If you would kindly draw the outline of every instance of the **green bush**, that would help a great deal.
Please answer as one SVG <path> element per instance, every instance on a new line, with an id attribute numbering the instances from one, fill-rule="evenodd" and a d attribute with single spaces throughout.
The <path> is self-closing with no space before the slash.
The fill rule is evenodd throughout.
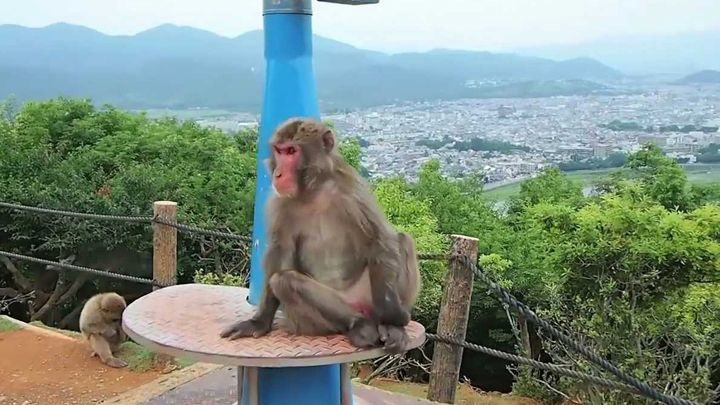
<path id="1" fill-rule="evenodd" d="M 239 148 L 234 134 L 227 135 L 218 130 L 201 127 L 197 124 L 169 119 L 152 120 L 142 115 L 131 114 L 111 107 L 96 108 L 89 101 L 61 99 L 28 103 L 11 119 L 0 124 L 0 144 L 7 145 L 0 154 L 0 201 L 64 210 L 114 215 L 152 216 L 152 201 L 169 200 L 178 202 L 178 221 L 247 235 L 251 227 L 254 194 L 255 156 L 253 152 Z M 152 247 L 152 230 L 149 224 L 89 220 L 16 211 L 2 210 L 0 214 L 0 249 L 56 260 L 80 252 L 86 260 L 100 260 L 114 249 L 150 254 Z M 217 274 L 246 272 L 249 250 L 236 242 L 178 233 L 178 265 L 180 282 L 189 281 L 199 268 L 212 268 Z M 37 290 L 36 309 L 41 306 L 55 287 L 53 278 L 38 265 L 18 262 L 17 266 L 31 280 L 32 286 L 17 285 L 3 265 L 0 269 L 0 283 L 19 289 Z M 82 295 L 57 304 L 63 315 L 93 292 L 104 288 L 121 289 L 129 295 L 144 288 L 135 284 L 112 282 L 103 278 L 91 281 L 96 287 L 81 289 Z M 152 276 L 135 268 L 122 268 L 114 270 L 146 277 Z"/>

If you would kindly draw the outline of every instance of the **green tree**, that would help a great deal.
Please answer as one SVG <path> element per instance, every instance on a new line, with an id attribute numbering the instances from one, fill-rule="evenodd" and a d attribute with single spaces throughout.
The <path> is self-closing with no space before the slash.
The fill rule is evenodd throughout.
<path id="1" fill-rule="evenodd" d="M 0 143 L 13 146 L 0 152 L 0 200 L 47 208 L 114 215 L 133 215 L 152 216 L 152 201 L 173 200 L 179 203 L 179 220 L 205 227 L 247 234 L 251 227 L 254 194 L 255 154 L 238 149 L 237 141 L 218 130 L 202 127 L 195 123 L 164 119 L 153 120 L 110 107 L 96 108 L 89 101 L 59 98 L 50 101 L 26 103 L 12 120 L 0 126 Z M 55 260 L 75 253 L 100 257 L 115 249 L 138 253 L 150 251 L 152 241 L 151 228 L 145 224 L 84 220 L 60 216 L 0 210 L 0 248 Z M 188 280 L 197 269 L 209 268 L 218 273 L 247 271 L 248 249 L 239 249 L 236 242 L 187 235 L 179 238 L 178 261 L 180 282 Z M 16 262 L 15 266 L 35 285 L 18 285 L 18 278 L 0 263 L 0 282 L 11 288 L 36 290 L 38 298 L 32 305 L 37 309 L 55 288 L 53 279 L 38 265 Z M 93 292 L 110 288 L 133 295 L 145 287 L 100 278 L 92 285 L 86 282 L 81 295 L 56 304 L 59 308 L 66 306 L 68 311 Z M 151 277 L 150 273 L 144 272 L 138 276 Z M 120 271 L 140 271 L 124 268 Z"/>
<path id="2" fill-rule="evenodd" d="M 713 339 L 698 338 L 698 332 L 720 327 L 720 313 L 713 307 L 714 312 L 703 318 L 688 318 L 692 312 L 685 312 L 691 299 L 714 302 L 715 298 L 697 287 L 720 280 L 720 267 L 717 259 L 720 249 L 715 229 L 720 208 L 708 206 L 688 214 L 670 211 L 650 198 L 641 203 L 625 196 L 608 194 L 579 208 L 549 203 L 538 204 L 525 211 L 517 230 L 529 236 L 524 242 L 535 245 L 526 262 L 519 262 L 502 276 L 513 281 L 512 285 L 551 321 L 580 336 L 588 336 L 586 343 L 621 367 L 659 386 L 670 387 L 671 393 L 704 401 L 713 395 L 711 379 L 717 344 Z M 607 403 L 645 403 L 626 395 L 578 385 L 570 380 L 562 379 L 556 387 L 566 393 L 586 400 Z M 543 346 L 557 362 L 567 362 L 569 349 L 550 340 Z M 526 379 L 518 387 L 519 392 L 528 389 Z M 585 363 L 573 362 L 576 367 L 585 368 Z M 668 350 L 667 343 L 672 341 L 672 349 Z M 686 363 L 689 357 L 697 361 Z"/>
<path id="3" fill-rule="evenodd" d="M 341 141 L 339 146 L 338 151 L 348 164 L 360 172 L 362 170 L 361 163 L 361 157 L 362 151 L 359 142 L 356 138 L 346 138 Z"/>
<path id="4" fill-rule="evenodd" d="M 526 181 L 522 182 L 518 196 L 511 198 L 509 212 L 522 212 L 525 208 L 542 203 L 557 203 L 569 206 L 579 206 L 584 202 L 584 198 L 581 185 L 571 179 L 556 167 L 550 167 L 543 170 L 535 177 Z"/>
<path id="5" fill-rule="evenodd" d="M 661 149 L 654 145 L 646 145 L 638 152 L 630 156 L 626 166 L 634 170 L 639 177 L 647 195 L 669 209 L 687 210 L 690 205 L 687 192 L 687 176 L 678 163 L 672 159 L 663 156 Z"/>

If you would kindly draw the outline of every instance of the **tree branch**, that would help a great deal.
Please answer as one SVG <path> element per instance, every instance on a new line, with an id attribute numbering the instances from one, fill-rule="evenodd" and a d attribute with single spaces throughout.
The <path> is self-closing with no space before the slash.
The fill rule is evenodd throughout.
<path id="1" fill-rule="evenodd" d="M 20 293 L 16 290 L 12 288 L 0 288 L 0 296 L 8 298 L 12 298 L 17 297 Z"/>
<path id="2" fill-rule="evenodd" d="M 67 329 L 70 322 L 77 316 L 78 316 L 84 306 L 85 302 L 84 300 L 83 302 L 79 304 L 69 313 L 58 323 L 57 327 L 61 329 Z"/>
<path id="3" fill-rule="evenodd" d="M 32 284 L 19 270 L 12 262 L 7 256 L 0 255 L 0 260 L 10 272 L 16 285 L 21 289 L 24 294 L 32 290 Z"/>
<path id="4" fill-rule="evenodd" d="M 37 310 L 45 304 L 49 298 L 50 294 L 46 293 L 45 292 L 38 289 L 39 290 L 35 290 L 36 294 L 35 295 L 35 299 L 30 307 L 31 311 L 35 311 Z"/>
<path id="5" fill-rule="evenodd" d="M 54 305 L 61 295 L 64 288 L 66 275 L 66 271 L 61 271 L 58 276 L 58 279 L 55 288 L 53 292 L 49 298 L 41 308 L 31 317 L 31 321 L 35 321 L 43 317 Z"/>
<path id="6" fill-rule="evenodd" d="M 60 305 L 64 303 L 70 299 L 70 298 L 74 297 L 77 292 L 87 281 L 89 277 L 87 274 L 81 274 L 75 279 L 73 283 L 63 295 L 57 301 L 56 305 Z"/>

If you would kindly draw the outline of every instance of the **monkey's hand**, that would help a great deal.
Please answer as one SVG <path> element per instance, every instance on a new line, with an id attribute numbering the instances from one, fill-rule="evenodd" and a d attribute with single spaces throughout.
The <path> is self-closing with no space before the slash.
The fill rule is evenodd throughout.
<path id="1" fill-rule="evenodd" d="M 378 325 L 378 332 L 380 337 L 380 341 L 384 342 L 384 348 L 387 353 L 392 355 L 404 352 L 409 342 L 409 338 L 404 328 L 399 326 L 385 325 Z"/>
<path id="2" fill-rule="evenodd" d="M 268 323 L 260 319 L 249 319 L 251 320 L 238 321 L 225 328 L 220 335 L 223 338 L 228 338 L 232 340 L 243 337 L 253 337 L 257 338 L 265 335 L 270 332 L 272 325 L 272 321 Z"/>

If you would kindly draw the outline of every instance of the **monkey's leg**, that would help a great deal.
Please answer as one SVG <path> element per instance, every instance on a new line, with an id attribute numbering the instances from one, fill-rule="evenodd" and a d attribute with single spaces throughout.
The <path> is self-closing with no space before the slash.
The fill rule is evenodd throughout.
<path id="1" fill-rule="evenodd" d="M 113 356 L 109 343 L 103 336 L 94 334 L 90 336 L 90 344 L 94 352 L 100 357 L 101 361 L 111 367 L 118 368 L 126 367 L 128 364 L 123 360 Z"/>
<path id="2" fill-rule="evenodd" d="M 109 347 L 111 351 L 112 354 L 115 355 L 115 353 L 119 351 L 120 346 L 122 342 L 117 339 L 113 339 L 108 341 Z"/>
<path id="3" fill-rule="evenodd" d="M 257 310 L 251 319 L 243 320 L 238 320 L 227 326 L 221 331 L 220 336 L 232 340 L 242 337 L 253 337 L 257 338 L 265 335 L 271 331 L 274 318 L 280 303 L 270 287 L 267 279 L 263 286 L 263 291 L 261 301 Z M 264 256 L 262 267 L 266 269 L 269 278 L 286 264 L 292 262 L 292 255 L 287 253 L 293 251 L 284 248 L 276 242 L 269 247 Z"/>
<path id="4" fill-rule="evenodd" d="M 376 324 L 371 320 L 366 318 L 356 309 L 346 302 L 340 293 L 308 276 L 292 270 L 286 270 L 272 275 L 269 281 L 270 287 L 283 305 L 283 310 L 286 316 L 288 327 L 291 333 L 303 335 L 320 335 L 334 333 L 345 333 L 354 345 L 360 347 L 368 347 L 378 344 L 380 336 Z"/>
<path id="5" fill-rule="evenodd" d="M 114 355 L 119 349 L 121 344 L 126 340 L 126 336 L 120 325 L 116 325 L 113 329 L 104 335 L 104 336 L 108 343 L 111 351 Z"/>

